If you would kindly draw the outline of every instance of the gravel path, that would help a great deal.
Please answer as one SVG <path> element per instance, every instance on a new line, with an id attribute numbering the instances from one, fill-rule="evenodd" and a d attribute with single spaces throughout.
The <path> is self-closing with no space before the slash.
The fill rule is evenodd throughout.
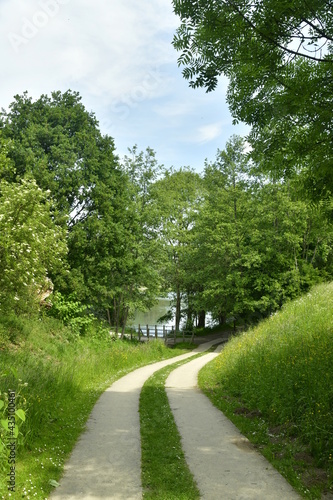
<path id="1" fill-rule="evenodd" d="M 141 475 L 141 456 L 139 410 L 139 399 L 142 386 L 151 375 L 158 370 L 175 362 L 189 358 L 199 352 L 203 352 L 222 340 L 215 339 L 198 346 L 194 351 L 138 369 L 121 378 L 102 394 L 94 408 L 87 424 L 87 428 L 79 440 L 69 460 L 65 466 L 65 472 L 59 486 L 51 495 L 51 500 L 101 500 L 105 499 L 120 500 L 137 500 L 142 498 Z"/>
<path id="2" fill-rule="evenodd" d="M 250 443 L 238 430 L 210 401 L 197 387 L 197 374 L 204 365 L 219 354 L 209 353 L 202 357 L 195 359 L 171 372 L 166 382 L 167 393 L 177 426 L 182 438 L 182 444 L 187 462 L 200 490 L 203 499 L 212 500 L 289 500 L 301 498 L 278 472 L 254 449 Z"/>
<path id="3" fill-rule="evenodd" d="M 252 448 L 250 444 L 224 415 L 212 405 L 197 387 L 197 374 L 201 367 L 215 357 L 218 353 L 210 353 L 175 369 L 168 378 L 166 383 L 168 396 L 182 440 L 187 461 L 204 499 L 243 500 L 290 500 L 300 498 L 276 470 L 259 454 Z M 51 500 L 138 500 L 142 498 L 141 474 L 141 455 L 139 410 L 139 400 L 141 389 L 146 380 L 156 371 L 175 362 L 189 358 L 200 352 L 204 352 L 221 341 L 219 337 L 198 346 L 194 351 L 135 370 L 117 381 L 101 395 L 88 421 L 86 430 L 79 440 L 66 466 L 60 485 L 51 495 Z"/>

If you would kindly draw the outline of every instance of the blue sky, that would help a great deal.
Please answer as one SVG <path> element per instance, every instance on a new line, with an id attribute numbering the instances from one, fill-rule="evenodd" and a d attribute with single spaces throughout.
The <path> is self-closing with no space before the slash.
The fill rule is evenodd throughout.
<path id="1" fill-rule="evenodd" d="M 118 154 L 122 156 L 136 143 L 141 151 L 148 146 L 155 150 L 159 163 L 177 168 L 188 165 L 202 172 L 205 159 L 214 160 L 218 148 L 222 149 L 232 134 L 245 135 L 249 129 L 244 125 L 233 126 L 225 99 L 227 81 L 222 78 L 216 92 L 208 94 L 202 89 L 192 90 L 183 78 L 177 63 L 178 55 L 170 43 L 179 21 L 173 12 L 171 0 L 94 0 L 0 0 L 0 31 L 1 35 L 0 52 L 2 76 L 0 86 L 0 107 L 7 108 L 15 94 L 22 94 L 26 89 L 33 98 L 38 98 L 42 93 L 49 94 L 54 90 L 64 91 L 68 89 L 78 91 L 86 108 L 96 114 L 102 133 L 114 137 Z"/>

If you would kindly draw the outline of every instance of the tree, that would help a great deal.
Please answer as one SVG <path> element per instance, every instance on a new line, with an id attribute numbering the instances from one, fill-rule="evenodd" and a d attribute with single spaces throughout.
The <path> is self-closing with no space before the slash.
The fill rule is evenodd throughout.
<path id="1" fill-rule="evenodd" d="M 332 193 L 333 183 L 332 115 L 330 111 L 332 106 L 333 26 L 330 1 L 307 2 L 303 0 L 285 1 L 214 0 L 210 1 L 173 0 L 174 10 L 182 20 L 174 39 L 174 47 L 181 52 L 179 64 L 186 66 L 183 73 L 193 87 L 204 87 L 209 91 L 214 90 L 218 83 L 218 77 L 223 74 L 230 79 L 227 99 L 235 121 L 244 121 L 253 127 L 249 139 L 254 149 L 253 156 L 262 169 L 279 179 L 303 171 L 304 185 L 313 198 L 317 200 Z"/>
<path id="2" fill-rule="evenodd" d="M 130 201 L 128 190 L 128 178 L 119 165 L 119 160 L 114 152 L 115 146 L 111 137 L 101 135 L 94 113 L 88 113 L 81 102 L 79 93 L 68 91 L 64 93 L 55 92 L 49 97 L 44 95 L 34 101 L 25 93 L 21 96 L 16 96 L 8 111 L 1 114 L 1 124 L 3 135 L 11 144 L 8 155 L 15 169 L 3 171 L 2 177 L 8 182 L 15 183 L 27 177 L 34 178 L 41 189 L 49 190 L 54 202 L 53 216 L 60 221 L 66 214 L 67 220 L 63 226 L 68 232 L 68 259 L 70 271 L 66 282 L 55 275 L 55 283 L 58 289 L 66 294 L 75 291 L 78 299 L 92 306 L 97 310 L 106 309 L 120 286 L 115 276 L 115 269 L 123 273 L 122 284 L 129 277 L 125 272 L 130 272 L 126 266 L 126 246 L 130 232 L 128 228 L 132 212 L 127 208 Z"/>
<path id="3" fill-rule="evenodd" d="M 256 229 L 251 236 L 251 245 L 256 248 L 260 257 L 260 272 L 254 276 L 254 294 L 262 303 L 261 312 L 271 312 L 279 308 L 287 300 L 298 296 L 307 291 L 314 284 L 325 279 L 331 279 L 332 273 L 331 265 L 333 228 L 327 210 L 326 203 L 321 202 L 317 205 L 311 205 L 300 198 L 298 184 L 270 183 L 262 184 L 255 194 L 256 211 L 253 222 Z"/>
<path id="4" fill-rule="evenodd" d="M 14 169 L 13 163 L 9 160 L 8 154 L 11 148 L 12 148 L 12 144 L 10 140 L 6 139 L 3 138 L 3 135 L 0 129 L 0 178 L 4 178 L 8 173 Z"/>
<path id="5" fill-rule="evenodd" d="M 229 318 L 244 317 L 255 309 L 257 305 L 251 289 L 251 274 L 259 267 L 260 259 L 256 248 L 248 244 L 253 230 L 252 222 L 256 204 L 253 201 L 253 188 L 249 174 L 250 167 L 244 153 L 244 142 L 242 138 L 234 136 L 228 142 L 224 151 L 218 151 L 215 162 L 206 164 L 204 178 L 206 190 L 205 201 L 199 215 L 196 228 L 197 240 L 196 248 L 197 274 L 197 280 L 202 284 L 202 290 L 198 298 L 202 303 L 202 308 L 212 312 L 214 318 L 223 323 Z"/>
<path id="6" fill-rule="evenodd" d="M 113 315 L 116 326 L 121 323 L 123 335 L 127 320 L 137 310 L 146 311 L 155 304 L 160 291 L 162 281 L 159 272 L 161 256 L 161 246 L 158 240 L 156 228 L 157 224 L 157 214 L 151 196 L 151 192 L 153 184 L 161 174 L 163 167 L 158 164 L 155 152 L 149 147 L 144 151 L 139 152 L 137 146 L 128 149 L 130 155 L 125 155 L 123 159 L 123 167 L 127 177 L 127 186 L 126 190 L 128 197 L 126 205 L 126 216 L 123 227 L 124 235 L 122 248 L 120 253 L 121 257 L 116 267 L 113 271 L 113 278 L 118 286 L 118 291 L 113 297 Z"/>
<path id="7" fill-rule="evenodd" d="M 3 110 L 0 116 L 0 124 L 4 138 L 10 139 L 12 146 L 8 154 L 15 167 L 13 171 L 7 172 L 4 178 L 11 182 L 29 175 L 34 178 L 41 189 L 50 191 L 57 201 L 58 209 L 69 216 L 68 225 L 70 230 L 78 221 L 84 220 L 90 210 L 94 210 L 95 198 L 103 188 L 103 183 L 108 182 L 108 178 L 118 166 L 113 139 L 107 136 L 102 136 L 98 128 L 98 123 L 93 113 L 86 111 L 77 92 L 68 91 L 64 93 L 54 91 L 50 97 L 43 95 L 34 102 L 26 91 L 22 96 L 16 95 L 7 112 Z"/>
<path id="8" fill-rule="evenodd" d="M 177 171 L 171 169 L 166 171 L 164 177 L 154 183 L 151 191 L 158 215 L 158 226 L 157 233 L 164 250 L 165 257 L 161 262 L 160 271 L 165 281 L 165 290 L 174 293 L 176 312 L 175 316 L 176 330 L 179 330 L 181 318 L 181 303 L 184 298 L 189 298 L 190 282 L 190 272 L 189 267 L 193 266 L 190 256 L 193 229 L 197 213 L 202 199 L 201 184 L 200 176 L 188 168 L 184 168 Z"/>
<path id="9" fill-rule="evenodd" d="M 298 296 L 306 291 L 315 283 L 324 279 L 332 279 L 332 250 L 333 228 L 331 220 L 331 203 L 321 202 L 317 205 L 311 205 L 300 199 L 297 184 L 276 182 L 271 184 L 267 178 L 251 176 L 252 166 L 244 152 L 244 141 L 238 137 L 234 137 L 227 143 L 225 151 L 218 151 L 215 162 L 205 165 L 205 199 L 196 222 L 194 233 L 194 259 L 197 263 L 194 281 L 202 286 L 196 298 L 201 307 L 212 312 L 214 319 L 223 324 L 227 318 L 239 318 L 246 321 L 255 321 L 268 315 L 280 307 L 287 300 Z"/>
<path id="10" fill-rule="evenodd" d="M 51 203 L 49 199 L 49 193 L 44 193 L 36 184 L 34 180 L 23 180 L 18 183 L 9 183 L 3 180 L 0 183 L 0 312 L 6 312 L 11 311 L 24 313 L 38 310 L 38 306 L 44 292 L 53 286 L 49 278 L 56 273 L 62 272 L 67 251 L 65 230 L 56 224 L 51 215 Z"/>
<path id="11" fill-rule="evenodd" d="M 94 291 L 90 299 L 96 309 L 106 311 L 109 323 L 114 325 L 117 333 L 120 329 L 123 335 L 128 320 L 135 310 L 147 310 L 154 304 L 159 293 L 161 281 L 159 270 L 160 265 L 161 247 L 157 240 L 156 223 L 156 213 L 150 195 L 151 188 L 161 169 L 157 162 L 154 151 L 149 148 L 144 152 L 139 152 L 135 146 L 129 150 L 130 156 L 125 156 L 122 162 L 123 169 L 117 172 L 117 176 L 113 173 L 114 189 L 118 190 L 117 196 L 110 197 L 109 191 L 99 194 L 105 198 L 95 213 L 91 212 L 85 221 L 77 223 L 73 231 L 74 267 L 79 268 L 85 282 L 89 283 L 89 289 Z"/>

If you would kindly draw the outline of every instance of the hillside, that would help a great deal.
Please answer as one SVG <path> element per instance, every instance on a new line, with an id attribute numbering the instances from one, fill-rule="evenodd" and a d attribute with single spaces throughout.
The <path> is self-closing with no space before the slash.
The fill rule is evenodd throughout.
<path id="1" fill-rule="evenodd" d="M 321 492 L 332 488 L 333 478 L 333 283 L 315 286 L 307 295 L 286 304 L 280 311 L 253 329 L 233 338 L 218 358 L 200 372 L 200 386 L 218 407 L 223 410 L 260 449 L 303 495 L 309 498 L 320 498 Z"/>

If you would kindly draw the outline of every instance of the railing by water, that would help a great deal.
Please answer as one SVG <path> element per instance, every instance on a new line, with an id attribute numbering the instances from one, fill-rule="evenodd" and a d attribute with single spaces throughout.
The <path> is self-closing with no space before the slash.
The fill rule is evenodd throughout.
<path id="1" fill-rule="evenodd" d="M 131 327 L 135 330 L 140 342 L 143 339 L 164 339 L 165 342 L 171 341 L 176 342 L 177 338 L 185 340 L 191 337 L 191 341 L 193 341 L 193 333 L 184 331 L 180 332 L 176 332 L 175 326 L 163 325 L 139 325 Z"/>
<path id="2" fill-rule="evenodd" d="M 140 341 L 142 336 L 148 339 L 153 337 L 157 339 L 158 338 L 166 339 L 166 338 L 175 336 L 176 332 L 174 326 L 158 325 L 141 325 L 139 324 L 136 329 Z"/>

